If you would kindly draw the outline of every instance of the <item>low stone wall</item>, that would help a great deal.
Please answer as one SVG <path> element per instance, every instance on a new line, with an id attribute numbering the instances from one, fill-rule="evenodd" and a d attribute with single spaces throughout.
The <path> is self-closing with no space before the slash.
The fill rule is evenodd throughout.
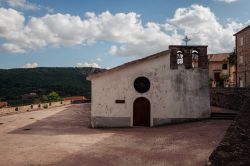
<path id="1" fill-rule="evenodd" d="M 212 106 L 216 106 L 225 108 L 230 109 L 236 110 L 240 110 L 241 107 L 247 98 L 250 98 L 250 89 L 248 88 L 212 88 L 211 90 L 210 101 Z"/>
<path id="2" fill-rule="evenodd" d="M 40 110 L 49 108 L 54 107 L 65 105 L 67 105 L 71 104 L 71 101 L 69 100 L 65 100 L 67 101 L 64 101 L 60 102 L 62 101 L 57 102 L 45 103 L 30 105 L 14 107 L 1 108 L 0 111 L 0 116 L 2 116 L 12 114 L 26 112 Z"/>

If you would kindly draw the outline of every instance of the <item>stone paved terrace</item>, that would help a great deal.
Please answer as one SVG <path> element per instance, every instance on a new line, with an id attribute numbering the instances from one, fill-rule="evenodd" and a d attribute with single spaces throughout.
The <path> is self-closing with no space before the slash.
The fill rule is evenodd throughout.
<path id="1" fill-rule="evenodd" d="M 181 165 L 200 166 L 205 164 L 210 154 L 223 137 L 231 121 L 225 120 L 210 120 L 153 128 L 140 127 L 117 129 L 94 129 L 88 128 L 89 122 L 90 108 L 90 104 L 79 104 L 59 107 L 38 111 L 0 117 L 0 165 L 8 166 L 45 165 L 58 165 L 62 166 L 69 165 L 102 165 L 113 166 L 122 165 L 126 166 L 133 165 Z"/>

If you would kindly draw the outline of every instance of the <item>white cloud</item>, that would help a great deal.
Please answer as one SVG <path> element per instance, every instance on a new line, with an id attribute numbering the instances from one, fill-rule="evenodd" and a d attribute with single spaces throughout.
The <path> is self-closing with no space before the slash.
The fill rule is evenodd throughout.
<path id="1" fill-rule="evenodd" d="M 192 38 L 192 43 L 197 44 L 201 44 L 208 45 L 209 52 L 224 52 L 233 50 L 234 44 L 234 39 L 233 34 L 239 29 L 243 26 L 243 24 L 234 22 L 233 21 L 224 26 L 219 23 L 218 20 L 214 14 L 210 9 L 199 5 L 193 5 L 188 8 L 181 8 L 177 9 L 172 19 L 167 20 L 166 27 L 169 27 L 170 25 L 174 26 L 176 30 L 180 30 Z"/>
<path id="2" fill-rule="evenodd" d="M 41 5 L 29 2 L 29 0 L 6 0 L 0 0 L 0 6 L 3 4 L 4 4 L 9 7 L 12 8 L 23 10 L 29 10 L 34 11 L 39 10 L 43 10 L 49 13 L 53 13 L 54 11 L 53 9 L 46 6 Z M 1 5 L 1 1 L 2 1 L 2 3 Z"/>
<path id="3" fill-rule="evenodd" d="M 25 50 L 21 48 L 17 45 L 10 43 L 5 43 L 0 46 L 0 51 L 10 53 L 25 53 Z"/>
<path id="4" fill-rule="evenodd" d="M 109 53 L 113 55 L 117 53 L 116 52 L 118 51 L 118 49 L 116 45 L 112 45 L 109 51 Z"/>
<path id="5" fill-rule="evenodd" d="M 23 64 L 22 68 L 34 68 L 38 67 L 38 63 L 28 63 L 24 65 Z"/>
<path id="6" fill-rule="evenodd" d="M 23 15 L 15 10 L 10 8 L 11 9 L 8 9 L 0 8 L 0 37 L 12 39 L 15 38 L 16 35 L 24 33 L 22 31 L 24 24 L 25 19 Z"/>
<path id="7" fill-rule="evenodd" d="M 213 1 L 217 1 L 229 3 L 235 2 L 240 0 L 215 0 Z"/>
<path id="8" fill-rule="evenodd" d="M 192 43 L 197 44 L 207 44 L 210 52 L 218 52 L 231 51 L 234 46 L 234 39 L 233 35 L 243 24 L 231 21 L 225 25 L 221 25 L 215 15 L 209 8 L 198 5 L 193 5 L 186 8 L 178 8 L 175 12 L 174 17 L 169 19 L 163 24 L 159 24 L 155 22 L 149 22 L 143 25 L 140 16 L 134 12 L 112 14 L 108 11 L 97 15 L 94 13 L 87 12 L 84 19 L 78 16 L 73 16 L 69 14 L 48 14 L 42 17 L 32 17 L 26 21 L 23 14 L 13 9 L 0 8 L 0 37 L 5 43 L 0 46 L 0 51 L 8 51 L 11 53 L 23 52 L 32 49 L 42 48 L 48 46 L 65 46 L 93 44 L 97 41 L 106 41 L 114 43 L 109 51 L 111 54 L 125 56 L 131 55 L 138 56 L 145 56 L 160 51 L 168 49 L 168 45 L 173 44 L 182 44 L 182 39 L 187 33 L 192 39 Z"/>
<path id="9" fill-rule="evenodd" d="M 85 62 L 83 63 L 78 63 L 77 62 L 76 67 L 89 67 L 100 68 L 100 65 L 96 63 L 91 63 Z"/>
<path id="10" fill-rule="evenodd" d="M 96 61 L 101 62 L 102 62 L 102 59 L 100 58 L 96 58 Z"/>
<path id="11" fill-rule="evenodd" d="M 38 10 L 40 9 L 38 5 L 34 4 L 31 3 L 26 0 L 7 0 L 8 5 L 13 8 L 20 8 L 26 10 Z"/>

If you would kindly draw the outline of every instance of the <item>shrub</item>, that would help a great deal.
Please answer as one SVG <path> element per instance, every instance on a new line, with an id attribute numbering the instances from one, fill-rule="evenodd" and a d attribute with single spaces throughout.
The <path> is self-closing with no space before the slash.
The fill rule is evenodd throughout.
<path id="1" fill-rule="evenodd" d="M 54 91 L 50 92 L 52 93 L 49 93 L 48 97 L 48 101 L 53 102 L 60 101 L 61 98 L 60 97 L 58 93 Z"/>
<path id="2" fill-rule="evenodd" d="M 44 104 L 43 107 L 45 109 L 49 108 L 48 107 L 48 104 Z"/>

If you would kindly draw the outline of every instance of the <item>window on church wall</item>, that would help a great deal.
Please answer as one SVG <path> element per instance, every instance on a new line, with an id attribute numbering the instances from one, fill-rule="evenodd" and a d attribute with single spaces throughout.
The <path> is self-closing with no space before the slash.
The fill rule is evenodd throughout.
<path id="1" fill-rule="evenodd" d="M 198 65 L 199 53 L 197 50 L 192 50 L 192 67 L 194 68 L 198 68 Z"/>
<path id="2" fill-rule="evenodd" d="M 179 65 L 183 64 L 183 52 L 179 50 L 178 52 L 177 50 L 177 64 Z"/>

